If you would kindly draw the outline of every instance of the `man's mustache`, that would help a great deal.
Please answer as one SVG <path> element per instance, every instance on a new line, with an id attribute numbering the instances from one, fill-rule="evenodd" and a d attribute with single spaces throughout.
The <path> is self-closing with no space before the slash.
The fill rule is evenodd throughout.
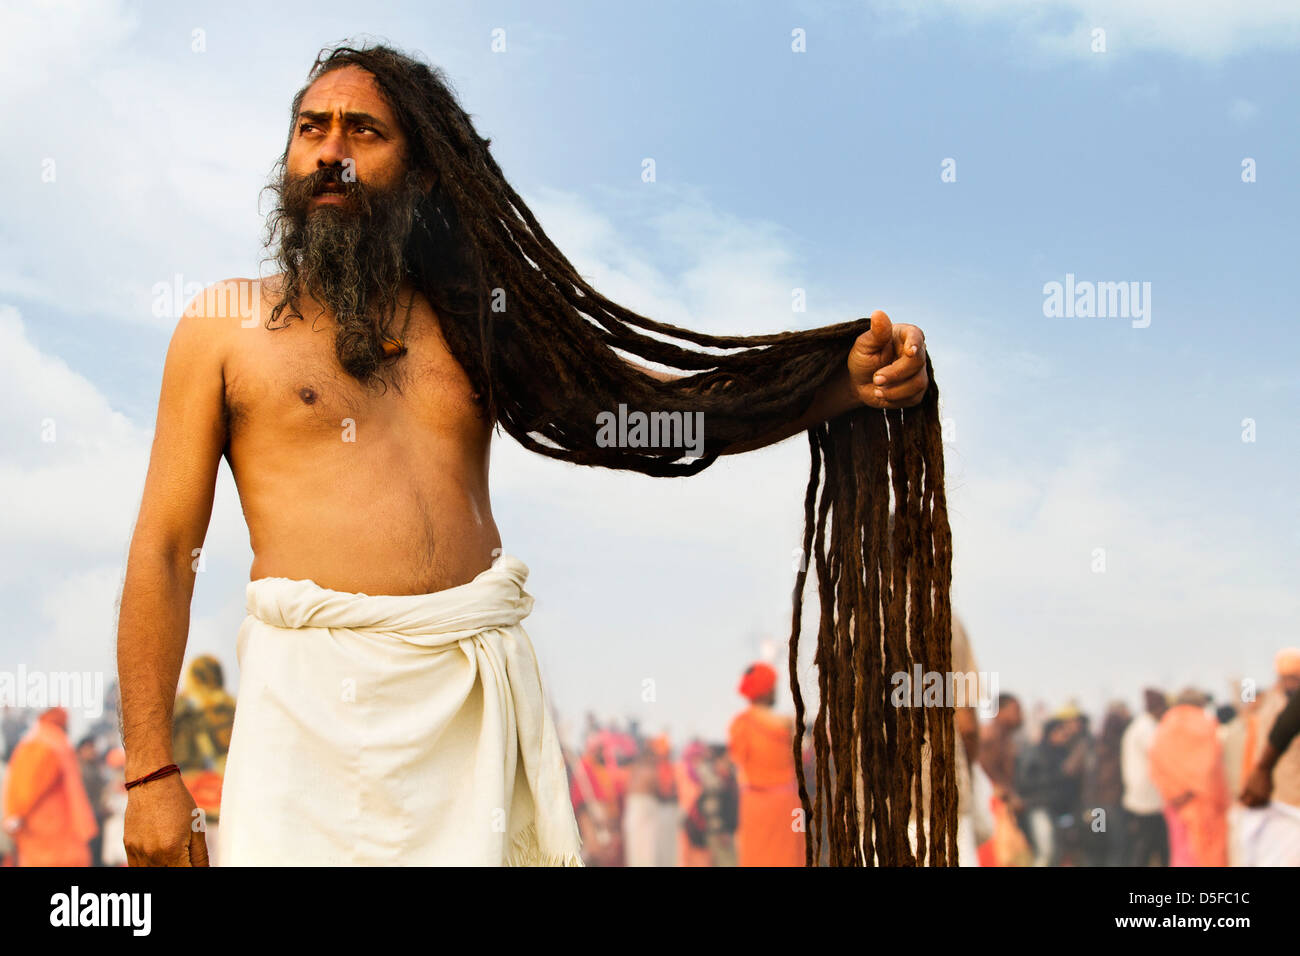
<path id="1" fill-rule="evenodd" d="M 286 207 L 304 209 L 313 197 L 327 193 L 343 195 L 352 207 L 364 214 L 370 213 L 372 190 L 355 177 L 344 178 L 344 169 L 337 167 L 325 167 L 300 176 L 286 176 L 282 193 Z"/>

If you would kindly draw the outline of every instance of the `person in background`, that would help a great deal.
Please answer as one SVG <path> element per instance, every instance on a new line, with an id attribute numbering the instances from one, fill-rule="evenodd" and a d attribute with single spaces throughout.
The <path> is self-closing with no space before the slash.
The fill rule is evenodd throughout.
<path id="1" fill-rule="evenodd" d="M 1085 809 L 1089 812 L 1085 817 L 1087 828 L 1084 832 L 1089 835 L 1089 862 L 1095 866 L 1124 866 L 1129 841 L 1126 814 L 1123 806 L 1122 739 L 1132 718 L 1126 705 L 1121 702 L 1114 702 L 1109 706 L 1103 721 L 1101 733 L 1097 741 L 1092 764 L 1086 783 Z"/>
<path id="2" fill-rule="evenodd" d="M 124 840 L 125 818 L 127 795 L 124 772 L 125 764 L 125 751 L 118 746 L 109 750 L 105 758 L 107 777 L 103 803 L 106 815 L 103 826 L 102 843 L 102 865 L 109 867 L 126 867 L 128 863 Z"/>
<path id="3" fill-rule="evenodd" d="M 1032 738 L 1017 750 L 1014 788 L 1021 803 L 1021 811 L 1017 817 L 1018 826 L 1029 840 L 1033 854 L 1032 865 L 1037 866 L 1050 866 L 1054 853 L 1050 813 L 1046 812 L 1049 771 L 1046 744 L 1057 722 L 1049 718 L 1038 724 L 1037 739 Z"/>
<path id="4" fill-rule="evenodd" d="M 1259 708 L 1257 740 L 1250 756 L 1252 769 L 1267 758 L 1271 765 L 1272 799 L 1300 809 L 1300 742 L 1292 740 L 1282 752 L 1269 753 L 1271 731 L 1280 715 L 1300 688 L 1300 648 L 1285 648 L 1276 655 L 1275 662 L 1277 682 L 1261 699 Z"/>
<path id="5" fill-rule="evenodd" d="M 1018 763 L 1016 779 L 1017 790 L 1025 806 L 1023 829 L 1031 840 L 1034 850 L 1034 866 L 1054 866 L 1076 862 L 1078 847 L 1077 834 L 1082 803 L 1080 786 L 1086 755 L 1086 742 L 1081 739 L 1083 725 L 1078 710 L 1068 706 L 1049 719 L 1043 726 L 1042 738 L 1036 745 L 1025 748 Z"/>
<path id="6" fill-rule="evenodd" d="M 1019 813 L 1022 807 L 1021 802 L 1015 791 L 1015 772 L 1019 733 L 1023 725 L 1023 715 L 1019 700 L 1011 694 L 1000 694 L 998 701 L 998 713 L 983 727 L 979 751 L 980 757 L 979 761 L 994 788 L 994 799 L 1004 802 L 1013 813 Z"/>
<path id="7" fill-rule="evenodd" d="M 1167 696 L 1160 690 L 1148 687 L 1144 692 L 1144 709 L 1126 728 L 1121 743 L 1121 766 L 1123 782 L 1122 804 L 1127 816 L 1129 853 L 1126 862 L 1130 866 L 1169 866 L 1168 828 L 1163 811 L 1163 799 L 1151 775 L 1149 749 L 1157 727 L 1167 708 Z"/>
<path id="8" fill-rule="evenodd" d="M 1248 693 L 1243 681 L 1232 681 L 1232 697 L 1241 703 L 1234 707 L 1235 714 L 1225 723 L 1223 719 L 1227 708 L 1220 708 L 1220 740 L 1224 749 L 1225 772 L 1230 793 L 1237 793 L 1254 764 L 1255 743 L 1258 733 L 1256 727 L 1260 701 Z"/>
<path id="9" fill-rule="evenodd" d="M 790 717 L 774 713 L 776 672 L 770 665 L 759 661 L 746 670 L 737 691 L 750 701 L 750 706 L 730 723 L 728 748 L 731 761 L 735 764 L 740 791 L 738 828 L 736 838 L 738 866 L 805 866 L 805 827 L 801 826 L 803 815 L 797 785 L 793 753 L 793 723 Z"/>
<path id="10" fill-rule="evenodd" d="M 218 856 L 218 831 L 222 786 L 235 716 L 235 699 L 225 690 L 223 670 L 217 659 L 210 655 L 200 655 L 192 660 L 186 671 L 173 711 L 173 758 L 180 768 L 183 780 L 201 814 L 201 825 L 205 832 L 209 865 L 221 865 Z"/>
<path id="11" fill-rule="evenodd" d="M 626 796 L 623 814 L 623 833 L 626 865 L 630 867 L 676 867 L 676 793 L 669 762 L 669 774 L 666 781 L 661 772 L 667 753 L 667 738 L 639 741 L 639 751 L 628 767 Z M 661 809 L 666 805 L 670 811 L 665 829 L 665 815 Z"/>
<path id="12" fill-rule="evenodd" d="M 1280 756 L 1290 752 L 1300 735 L 1300 693 L 1293 689 L 1288 695 L 1286 704 L 1269 729 L 1260 758 L 1246 778 L 1240 796 L 1241 801 L 1248 807 L 1257 808 L 1267 805 L 1272 798 L 1274 789 L 1273 774 Z"/>
<path id="13" fill-rule="evenodd" d="M 655 824 L 656 840 L 656 866 L 676 867 L 678 863 L 678 833 L 680 817 L 678 801 L 676 773 L 671 756 L 671 743 L 666 733 L 649 740 L 649 747 L 654 759 L 656 810 L 657 815 Z"/>
<path id="14" fill-rule="evenodd" d="M 106 814 L 103 803 L 106 780 L 102 759 L 96 748 L 95 737 L 85 735 L 77 745 L 77 753 L 84 787 L 95 818 L 98 832 L 90 841 L 91 866 L 102 866 L 102 835 L 103 825 Z"/>
<path id="15" fill-rule="evenodd" d="M 1170 866 L 1227 866 L 1227 813 L 1229 800 L 1215 718 L 1205 711 L 1206 697 L 1193 688 L 1181 692 L 1176 703 L 1161 718 L 1149 750 L 1151 775 L 1163 798 L 1169 831 Z"/>
<path id="16" fill-rule="evenodd" d="M 1255 741 L 1258 737 L 1257 722 L 1260 702 L 1243 680 L 1234 680 L 1229 699 L 1240 703 L 1232 708 L 1232 717 L 1227 717 L 1228 704 L 1220 708 L 1217 716 L 1220 722 L 1219 737 L 1222 748 L 1227 789 L 1230 794 L 1238 794 L 1254 765 Z M 1228 854 L 1229 866 L 1244 865 L 1243 825 L 1245 821 L 1242 804 L 1234 803 L 1228 810 Z"/>
<path id="17" fill-rule="evenodd" d="M 1018 698 L 1006 693 L 999 695 L 997 713 L 983 726 L 979 751 L 979 763 L 990 783 L 992 790 L 990 808 L 993 819 L 994 837 L 982 845 L 979 852 L 982 865 L 999 866 L 1027 865 L 1033 861 L 1027 840 L 1017 823 L 1025 805 L 1016 791 L 1016 764 L 1024 723 L 1022 708 Z"/>
<path id="18" fill-rule="evenodd" d="M 708 769 L 703 766 L 708 760 L 708 747 L 697 738 L 692 740 L 683 748 L 680 759 L 675 769 L 680 825 L 678 833 L 678 860 L 681 867 L 711 867 L 714 863 L 703 828 L 694 816 L 696 805 L 703 792 L 703 778 L 708 776 Z"/>
<path id="19" fill-rule="evenodd" d="M 1095 742 L 1088 717 L 1072 704 L 1062 711 L 1065 756 L 1061 766 L 1060 792 L 1055 817 L 1059 865 L 1079 866 L 1087 863 L 1085 835 L 1091 831 L 1085 828 L 1092 820 L 1084 820 L 1084 781 L 1094 763 Z"/>
<path id="20" fill-rule="evenodd" d="M 589 733 L 585 750 L 571 770 L 571 798 L 582 841 L 582 850 L 588 866 L 616 867 L 625 866 L 625 857 L 622 824 L 623 784 L 622 769 L 618 767 L 611 732 L 602 730 Z"/>
<path id="21" fill-rule="evenodd" d="M 727 745 L 710 745 L 698 765 L 701 782 L 701 792 L 685 823 L 691 838 L 707 847 L 712 865 L 718 867 L 737 867 L 737 833 L 740 797 L 734 766 L 728 756 Z"/>
<path id="22" fill-rule="evenodd" d="M 76 755 L 67 737 L 67 711 L 60 706 L 45 711 L 15 747 L 6 773 L 3 800 L 3 825 L 14 841 L 19 866 L 62 866 L 83 867 L 91 865 L 89 842 L 99 830 L 84 786 Z"/>

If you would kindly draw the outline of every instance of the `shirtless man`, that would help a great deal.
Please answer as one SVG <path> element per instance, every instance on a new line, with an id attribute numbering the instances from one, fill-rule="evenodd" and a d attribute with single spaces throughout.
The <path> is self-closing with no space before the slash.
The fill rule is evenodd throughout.
<path id="1" fill-rule="evenodd" d="M 178 323 L 167 352 L 148 474 L 121 597 L 118 654 L 128 781 L 171 763 L 171 714 L 188 633 L 195 549 L 202 546 L 210 517 L 218 464 L 224 455 L 237 484 L 254 554 L 250 577 L 309 580 L 324 588 L 370 595 L 422 595 L 465 584 L 489 567 L 502 544 L 489 501 L 488 469 L 491 428 L 464 370 L 450 352 L 437 313 L 407 280 L 396 284 L 396 332 L 405 351 L 387 370 L 386 389 L 369 388 L 345 372 L 336 353 L 336 311 L 309 287 L 298 298 L 298 316 L 270 330 L 260 318 L 272 312 L 283 278 L 264 281 L 232 280 L 219 290 L 237 295 L 199 295 Z M 315 183 L 306 219 L 327 230 L 353 201 L 335 179 L 319 180 L 321 170 L 348 173 L 375 194 L 393 194 L 408 172 L 406 131 L 373 75 L 355 65 L 321 73 L 304 95 L 286 153 L 285 181 Z M 900 408 L 918 403 L 927 386 L 923 338 L 916 326 L 894 325 L 879 311 L 843 366 L 804 418 L 734 452 L 779 440 L 859 405 Z M 195 804 L 175 773 L 131 789 L 126 816 L 125 843 L 132 865 L 207 865 L 205 838 L 191 827 Z M 238 301 L 252 301 L 258 319 L 209 303 Z"/>

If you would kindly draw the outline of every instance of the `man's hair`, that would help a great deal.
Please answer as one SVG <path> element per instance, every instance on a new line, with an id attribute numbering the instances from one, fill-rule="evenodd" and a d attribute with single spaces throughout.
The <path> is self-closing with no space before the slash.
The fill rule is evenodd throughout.
<path id="1" fill-rule="evenodd" d="M 574 463 L 665 476 L 696 475 L 733 444 L 756 440 L 806 414 L 820 388 L 844 368 L 850 348 L 871 322 L 859 319 L 812 330 L 748 336 L 711 335 L 651 320 L 602 297 L 561 253 L 505 177 L 441 71 L 387 46 L 340 46 L 322 51 L 291 109 L 295 118 L 308 86 L 326 72 L 355 65 L 373 76 L 406 136 L 408 171 L 433 174 L 433 185 L 418 204 L 406 252 L 407 276 L 435 308 L 445 340 L 477 392 L 489 419 L 533 452 Z M 831 865 L 955 864 L 956 792 L 953 710 L 949 707 L 894 707 L 889 704 L 890 674 L 951 670 L 950 533 L 946 511 L 937 389 L 927 355 L 930 386 L 920 404 L 902 411 L 860 408 L 809 429 L 811 470 L 804 501 L 803 555 L 795 580 L 789 667 L 796 714 L 793 752 L 808 834 L 807 863 L 818 860 L 825 840 Z M 691 461 L 682 447 L 617 447 L 599 439 L 598 415 L 616 413 L 620 405 L 646 412 L 703 412 L 704 453 Z M 815 563 L 821 607 L 816 660 L 819 706 L 812 726 L 816 759 L 815 806 L 802 767 L 805 707 L 796 666 L 808 564 Z M 684 377 L 661 382 L 626 363 L 622 355 L 674 369 Z M 923 819 L 922 775 L 929 772 L 930 819 Z M 908 820 L 916 820 L 916 846 L 909 845 Z"/>

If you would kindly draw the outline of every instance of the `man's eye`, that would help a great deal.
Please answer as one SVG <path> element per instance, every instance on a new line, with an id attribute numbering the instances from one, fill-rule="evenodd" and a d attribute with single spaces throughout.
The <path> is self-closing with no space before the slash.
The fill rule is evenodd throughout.
<path id="1" fill-rule="evenodd" d="M 315 128 L 314 124 L 306 123 L 302 123 L 299 128 L 299 132 L 305 132 L 309 129 L 313 129 Z"/>
<path id="2" fill-rule="evenodd" d="M 365 126 L 359 126 L 355 128 L 358 133 L 363 131 L 373 133 L 377 133 L 377 131 L 372 128 Z"/>

